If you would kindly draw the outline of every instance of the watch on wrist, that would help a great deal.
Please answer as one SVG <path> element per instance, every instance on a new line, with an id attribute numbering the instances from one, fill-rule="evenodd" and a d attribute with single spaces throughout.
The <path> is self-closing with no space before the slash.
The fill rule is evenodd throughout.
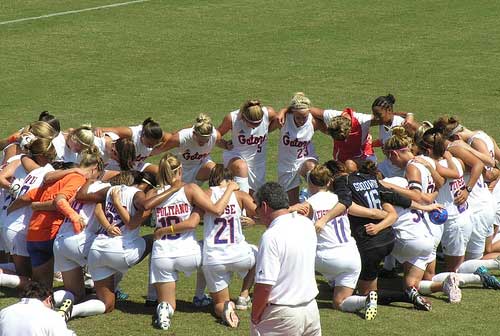
<path id="1" fill-rule="evenodd" d="M 471 192 L 473 188 L 469 186 L 466 186 L 465 190 L 466 189 L 468 193 L 472 193 Z"/>

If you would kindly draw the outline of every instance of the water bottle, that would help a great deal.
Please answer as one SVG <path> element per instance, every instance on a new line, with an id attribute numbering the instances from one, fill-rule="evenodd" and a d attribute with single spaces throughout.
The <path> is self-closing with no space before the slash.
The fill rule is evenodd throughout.
<path id="1" fill-rule="evenodd" d="M 299 195 L 299 202 L 302 203 L 306 201 L 309 197 L 310 195 L 307 188 L 304 188 L 300 190 Z"/>

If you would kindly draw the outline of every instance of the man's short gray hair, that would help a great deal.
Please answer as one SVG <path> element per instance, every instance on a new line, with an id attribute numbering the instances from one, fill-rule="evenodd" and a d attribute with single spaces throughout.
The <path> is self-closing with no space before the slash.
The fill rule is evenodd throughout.
<path id="1" fill-rule="evenodd" d="M 266 203 L 272 210 L 288 209 L 289 205 L 289 201 L 287 193 L 281 185 L 275 182 L 267 182 L 259 188 L 255 194 L 255 199 L 257 203 L 257 206 L 260 206 L 262 202 L 266 202 Z"/>

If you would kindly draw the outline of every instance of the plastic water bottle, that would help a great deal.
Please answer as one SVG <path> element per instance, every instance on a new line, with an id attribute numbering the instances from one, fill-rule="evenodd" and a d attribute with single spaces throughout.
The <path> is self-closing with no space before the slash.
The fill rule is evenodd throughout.
<path id="1" fill-rule="evenodd" d="M 299 195 L 299 202 L 301 203 L 306 201 L 310 196 L 310 195 L 307 188 L 304 188 L 300 190 Z"/>

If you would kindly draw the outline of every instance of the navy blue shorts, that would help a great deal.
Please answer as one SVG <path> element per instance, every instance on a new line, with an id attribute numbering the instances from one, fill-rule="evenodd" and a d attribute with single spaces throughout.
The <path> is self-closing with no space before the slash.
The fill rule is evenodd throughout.
<path id="1" fill-rule="evenodd" d="M 31 260 L 32 267 L 37 267 L 42 265 L 49 261 L 53 256 L 53 249 L 54 239 L 46 241 L 27 241 L 27 250 L 30 256 Z"/>

